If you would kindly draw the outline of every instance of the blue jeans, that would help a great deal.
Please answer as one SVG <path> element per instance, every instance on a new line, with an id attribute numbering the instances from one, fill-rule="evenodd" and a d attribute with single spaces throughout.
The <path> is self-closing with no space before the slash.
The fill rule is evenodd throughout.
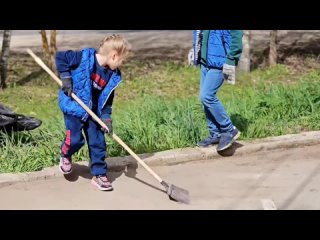
<path id="1" fill-rule="evenodd" d="M 233 125 L 222 104 L 216 95 L 223 83 L 224 79 L 222 70 L 216 69 L 209 69 L 202 65 L 201 66 L 200 89 L 200 100 L 203 105 L 204 111 L 207 119 L 209 131 L 210 135 L 213 136 L 220 137 L 221 133 L 225 132 L 229 132 L 233 130 Z"/>
<path id="2" fill-rule="evenodd" d="M 106 175 L 107 171 L 107 165 L 105 161 L 106 155 L 106 144 L 105 140 L 104 133 L 101 129 L 100 125 L 96 122 L 90 117 L 86 122 L 81 121 L 79 118 L 69 115 L 64 114 L 64 118 L 66 127 L 66 136 L 61 146 L 61 155 L 64 157 L 70 157 L 79 150 L 85 143 L 84 137 L 82 131 L 83 129 L 87 142 L 89 151 L 89 155 L 91 162 L 91 174 L 95 176 L 100 175 Z"/>

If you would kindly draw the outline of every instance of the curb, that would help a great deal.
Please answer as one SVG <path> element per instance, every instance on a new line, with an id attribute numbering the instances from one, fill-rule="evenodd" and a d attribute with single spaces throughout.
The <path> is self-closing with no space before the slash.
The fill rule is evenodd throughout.
<path id="1" fill-rule="evenodd" d="M 310 132 L 305 132 L 297 134 L 293 134 L 266 138 L 253 141 L 241 141 L 234 143 L 232 147 L 218 154 L 215 146 L 207 148 L 184 148 L 171 150 L 149 154 L 142 154 L 138 156 L 145 161 L 144 162 L 150 166 L 167 166 L 186 163 L 188 162 L 221 158 L 234 155 L 235 156 L 240 156 L 254 153 L 262 151 L 266 151 L 284 148 L 290 148 L 315 145 L 320 143 L 320 131 L 314 131 Z M 10 173 L 0 174 L 0 188 L 11 185 L 18 182 L 25 181 L 31 181 L 47 179 L 57 176 L 61 176 L 60 170 L 56 167 L 50 167 L 37 172 L 17 173 Z M 119 157 L 109 158 L 106 160 L 110 171 L 119 171 L 123 170 L 128 166 L 137 166 L 137 162 L 132 156 L 127 156 L 125 157 Z M 85 161 L 75 163 L 78 165 L 82 165 L 87 166 L 89 162 Z"/>

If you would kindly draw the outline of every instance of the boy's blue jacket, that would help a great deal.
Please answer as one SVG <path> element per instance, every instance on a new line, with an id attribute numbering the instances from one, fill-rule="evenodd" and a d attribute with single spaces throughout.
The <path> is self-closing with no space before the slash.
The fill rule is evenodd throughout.
<path id="1" fill-rule="evenodd" d="M 233 65 L 237 65 L 242 51 L 242 40 L 243 30 L 210 30 L 209 32 L 206 49 L 207 53 L 205 59 L 207 67 L 222 69 L 224 63 Z M 201 57 L 202 39 L 202 30 L 193 30 L 193 36 L 194 58 L 194 64 L 196 65 L 200 64 Z"/>
<path id="2" fill-rule="evenodd" d="M 71 74 L 73 85 L 73 91 L 81 100 L 85 105 L 92 109 L 92 85 L 91 76 L 94 68 L 95 62 L 95 55 L 96 51 L 92 48 L 86 48 L 82 50 L 82 56 L 80 65 L 75 69 L 71 70 Z M 60 108 L 64 114 L 68 114 L 83 119 L 81 120 L 86 121 L 89 115 L 77 102 L 67 95 L 60 89 L 59 94 L 59 104 Z M 121 72 L 117 69 L 112 75 L 108 83 L 101 93 L 98 100 L 97 115 L 101 117 L 103 107 L 104 107 L 110 95 L 121 82 L 122 80 L 121 76 Z"/>

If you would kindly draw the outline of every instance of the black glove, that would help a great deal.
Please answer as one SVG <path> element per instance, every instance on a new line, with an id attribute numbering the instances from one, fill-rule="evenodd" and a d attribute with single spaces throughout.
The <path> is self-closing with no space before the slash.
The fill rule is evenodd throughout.
<path id="1" fill-rule="evenodd" d="M 112 119 L 110 118 L 106 119 L 101 119 L 103 123 L 104 122 L 105 123 L 109 130 L 109 132 L 107 129 L 103 128 L 101 128 L 102 131 L 109 134 L 111 136 L 113 134 Z"/>
<path id="2" fill-rule="evenodd" d="M 62 78 L 62 88 L 61 88 L 63 92 L 69 96 L 71 96 L 72 92 L 72 79 L 70 78 Z"/>

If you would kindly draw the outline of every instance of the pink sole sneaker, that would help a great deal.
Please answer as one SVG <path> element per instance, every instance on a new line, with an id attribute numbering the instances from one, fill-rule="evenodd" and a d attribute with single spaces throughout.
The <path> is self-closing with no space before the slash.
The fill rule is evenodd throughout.
<path id="1" fill-rule="evenodd" d="M 60 159 L 59 168 L 60 172 L 61 172 L 65 175 L 67 175 L 71 173 L 72 171 L 72 161 L 71 163 L 70 159 L 61 157 Z"/>
<path id="2" fill-rule="evenodd" d="M 91 181 L 92 184 L 100 190 L 103 191 L 112 191 L 113 189 L 112 185 L 111 184 L 107 179 L 105 176 L 103 177 L 93 177 Z"/>

